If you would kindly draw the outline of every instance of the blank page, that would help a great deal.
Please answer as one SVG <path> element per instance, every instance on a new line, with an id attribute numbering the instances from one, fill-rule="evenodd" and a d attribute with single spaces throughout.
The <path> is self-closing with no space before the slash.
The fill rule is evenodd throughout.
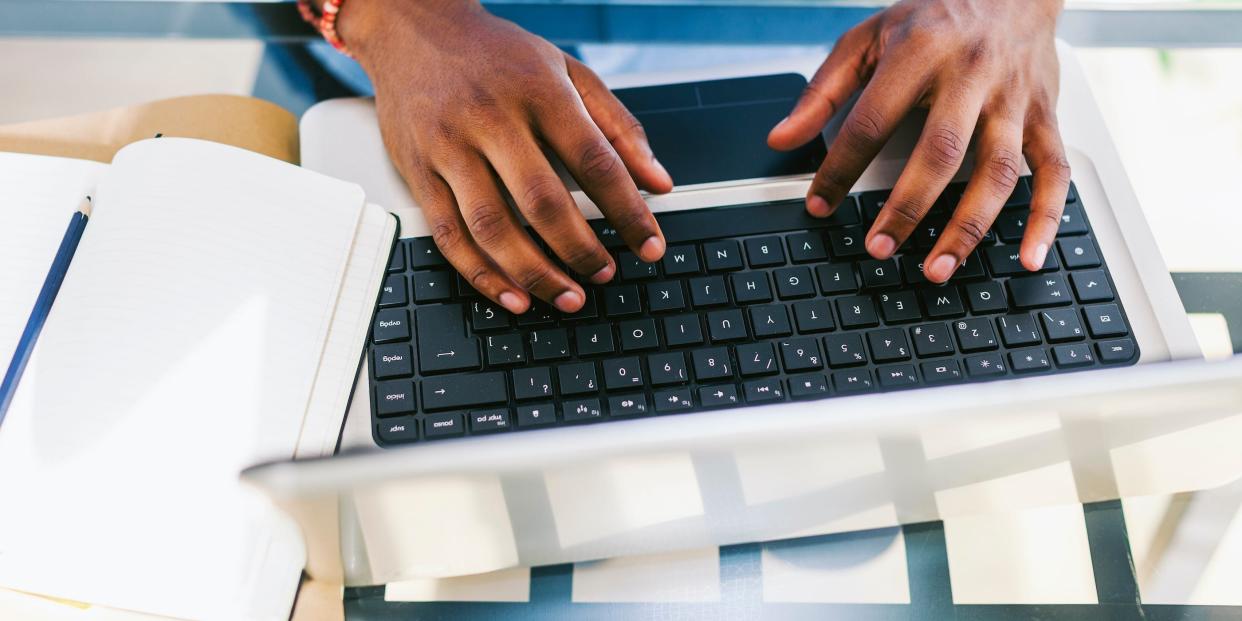
<path id="1" fill-rule="evenodd" d="M 0 152 L 0 283 L 0 377 L 8 366 L 72 216 L 85 196 L 92 192 L 99 177 L 107 169 L 107 165 L 81 160 Z"/>
<path id="2" fill-rule="evenodd" d="M 21 509 L 0 511 L 0 585 L 89 602 L 171 616 L 203 619 L 286 618 L 304 558 L 298 532 L 256 493 L 238 485 L 238 471 L 255 462 L 293 457 L 365 203 L 361 188 L 238 149 L 200 141 L 167 138 L 137 143 L 121 151 L 99 188 L 93 214 L 0 433 L 0 505 Z"/>

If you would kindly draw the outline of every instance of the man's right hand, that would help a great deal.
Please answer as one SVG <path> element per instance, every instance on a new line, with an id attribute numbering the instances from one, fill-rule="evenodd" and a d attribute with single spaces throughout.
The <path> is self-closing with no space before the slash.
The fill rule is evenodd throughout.
<path id="1" fill-rule="evenodd" d="M 565 312 L 580 310 L 585 300 L 583 288 L 539 249 L 509 205 L 506 194 L 552 252 L 573 272 L 595 284 L 609 281 L 616 272 L 615 262 L 592 231 L 541 149 L 551 149 L 632 250 L 644 261 L 657 261 L 667 244 L 637 188 L 659 193 L 670 191 L 674 182 L 654 157 L 639 123 L 589 69 L 544 40 L 486 12 L 475 0 L 363 0 L 345 4 L 338 22 L 342 37 L 372 78 L 383 138 L 390 156 L 418 202 L 441 252 L 475 289 L 517 315 L 529 310 L 531 294 Z"/>

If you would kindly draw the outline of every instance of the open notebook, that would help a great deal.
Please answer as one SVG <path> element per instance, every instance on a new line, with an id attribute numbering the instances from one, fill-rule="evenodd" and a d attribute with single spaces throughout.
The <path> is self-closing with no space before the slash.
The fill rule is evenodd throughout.
<path id="1" fill-rule="evenodd" d="M 329 455 L 335 447 L 398 223 L 382 209 L 366 203 L 361 188 L 244 150 L 194 139 L 164 138 L 138 142 L 118 152 L 111 165 L 43 156 L 0 154 L 0 369 L 28 358 L 1 400 L 9 403 L 0 431 L 0 586 L 167 616 L 218 619 L 287 618 L 304 560 L 300 535 L 263 497 L 238 485 L 237 472 L 256 461 Z M 46 279 L 55 279 L 58 250 L 82 200 L 90 195 L 90 214 L 37 339 L 28 330 Z"/>

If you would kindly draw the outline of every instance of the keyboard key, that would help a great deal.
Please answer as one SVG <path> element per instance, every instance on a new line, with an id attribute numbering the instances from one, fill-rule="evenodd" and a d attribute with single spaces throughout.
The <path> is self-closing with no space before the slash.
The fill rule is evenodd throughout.
<path id="1" fill-rule="evenodd" d="M 788 336 L 792 334 L 792 328 L 789 321 L 788 313 L 785 307 L 781 305 L 761 305 L 749 307 L 748 311 L 755 338 L 766 338 Z"/>
<path id="2" fill-rule="evenodd" d="M 867 369 L 854 369 L 856 370 L 836 371 L 831 376 L 834 387 L 838 395 L 844 395 L 864 393 L 874 390 L 875 386 L 870 373 Z"/>
<path id="3" fill-rule="evenodd" d="M 1097 349 L 1101 361 L 1110 364 L 1116 364 L 1128 362 L 1134 359 L 1137 352 L 1137 348 L 1133 340 L 1129 339 L 1119 339 L 1100 342 L 1096 344 Z"/>
<path id="4" fill-rule="evenodd" d="M 383 421 L 376 425 L 377 433 L 382 443 L 387 444 L 397 444 L 413 442 L 418 439 L 418 420 L 412 416 L 405 416 Z"/>
<path id="5" fill-rule="evenodd" d="M 1081 205 L 1066 205 L 1061 218 L 1061 222 L 1056 236 L 1060 237 L 1074 235 L 1081 235 L 1087 233 L 1088 229 Z"/>
<path id="6" fill-rule="evenodd" d="M 836 210 L 827 218 L 820 220 L 831 227 L 838 227 L 856 225 L 860 223 L 859 210 L 855 197 L 847 195 L 838 206 Z"/>
<path id="7" fill-rule="evenodd" d="M 408 381 L 395 381 L 381 382 L 377 385 L 375 394 L 377 416 L 384 417 L 393 416 L 415 412 L 417 407 L 414 384 Z"/>
<path id="8" fill-rule="evenodd" d="M 1030 205 L 1032 194 L 1026 178 L 1020 178 L 1014 190 L 1005 203 L 1005 207 L 1026 206 Z"/>
<path id="9" fill-rule="evenodd" d="M 566 359 L 570 357 L 567 329 L 562 328 L 546 328 L 548 329 L 531 330 L 530 335 L 531 355 L 533 360 L 539 362 Z"/>
<path id="10" fill-rule="evenodd" d="M 627 251 L 622 251 L 618 253 L 617 261 L 621 278 L 624 281 L 647 280 L 653 279 L 659 277 L 658 268 L 658 264 L 645 262 L 638 258 L 633 252 Z"/>
<path id="11" fill-rule="evenodd" d="M 411 247 L 410 258 L 413 269 L 417 270 L 422 269 L 436 267 L 447 266 L 448 262 L 442 255 L 431 237 L 420 237 L 411 240 Z"/>
<path id="12" fill-rule="evenodd" d="M 613 353 L 616 351 L 611 324 L 602 323 L 580 326 L 574 329 L 577 352 L 579 356 L 593 356 Z"/>
<path id="13" fill-rule="evenodd" d="M 746 239 L 744 243 L 750 267 L 767 267 L 785 264 L 784 250 L 780 238 L 775 236 Z"/>
<path id="14" fill-rule="evenodd" d="M 836 334 L 823 337 L 823 341 L 829 364 L 832 368 L 848 367 L 867 363 L 868 359 L 861 335 L 857 333 L 846 333 L 844 334 Z"/>
<path id="15" fill-rule="evenodd" d="M 796 324 L 799 332 L 805 334 L 834 330 L 835 326 L 831 310 L 827 300 L 817 299 L 818 300 L 803 301 L 793 304 L 793 310 Z"/>
<path id="16" fill-rule="evenodd" d="M 640 358 L 635 357 L 606 360 L 602 361 L 605 388 L 610 391 L 641 388 L 643 384 L 643 377 Z"/>
<path id="17" fill-rule="evenodd" d="M 593 393 L 597 392 L 599 387 L 596 375 L 596 368 L 594 362 L 580 362 L 561 365 L 558 369 L 559 390 L 561 395 L 576 395 Z"/>
<path id="18" fill-rule="evenodd" d="M 982 261 L 978 252 L 972 252 L 958 269 L 954 273 L 949 281 L 955 283 L 964 281 L 982 279 L 988 277 Z"/>
<path id="19" fill-rule="evenodd" d="M 544 399 L 554 396 L 552 385 L 551 371 L 549 367 L 526 367 L 512 370 L 512 378 L 515 398 L 519 400 Z"/>
<path id="20" fill-rule="evenodd" d="M 977 314 L 988 314 L 1005 312 L 1009 309 L 1007 297 L 1002 284 L 998 282 L 984 282 L 966 285 L 965 290 L 971 312 Z"/>
<path id="21" fill-rule="evenodd" d="M 1059 239 L 1056 244 L 1058 248 L 1063 262 L 1067 269 L 1071 270 L 1084 268 L 1097 267 L 1101 265 L 1101 261 L 1093 243 L 1090 238 L 1082 237 Z"/>
<path id="22" fill-rule="evenodd" d="M 546 426 L 556 424 L 555 405 L 550 402 L 543 402 L 534 404 L 520 405 L 516 407 L 516 411 L 517 425 L 519 429 Z"/>
<path id="23" fill-rule="evenodd" d="M 815 285 L 811 270 L 807 267 L 792 267 L 779 269 L 774 272 L 778 296 L 783 300 L 813 297 L 816 293 Z"/>
<path id="24" fill-rule="evenodd" d="M 683 352 L 669 352 L 650 355 L 647 359 L 650 381 L 655 386 L 682 384 L 686 383 L 689 379 Z"/>
<path id="25" fill-rule="evenodd" d="M 503 334 L 486 336 L 484 340 L 487 363 L 494 366 L 504 366 L 522 364 L 526 363 L 526 358 L 522 341 L 522 334 L 515 332 Z"/>
<path id="26" fill-rule="evenodd" d="M 858 291 L 858 285 L 853 266 L 847 263 L 822 264 L 815 268 L 821 292 L 825 295 L 835 295 L 845 293 L 853 293 Z"/>
<path id="27" fill-rule="evenodd" d="M 1084 307 L 1082 311 L 1086 319 L 1090 333 L 1093 338 L 1099 338 L 1128 335 L 1128 328 L 1117 304 L 1103 304 Z"/>
<path id="28" fill-rule="evenodd" d="M 706 317 L 709 333 L 714 343 L 742 340 L 748 336 L 745 321 L 741 311 L 737 309 L 731 309 L 708 313 Z"/>
<path id="29" fill-rule="evenodd" d="M 583 307 L 571 314 L 565 315 L 564 319 L 568 321 L 589 320 L 599 318 L 597 297 L 594 290 L 590 288 L 584 288 L 585 298 Z"/>
<path id="30" fill-rule="evenodd" d="M 417 350 L 419 364 L 422 374 L 477 369 L 480 365 L 479 343 L 475 338 L 465 336 L 465 309 L 463 304 L 444 304 L 416 308 Z"/>
<path id="31" fill-rule="evenodd" d="M 923 285 L 931 283 L 927 280 L 923 271 L 924 267 L 924 257 L 921 255 L 902 255 L 899 260 L 901 270 L 904 280 L 911 285 Z"/>
<path id="32" fill-rule="evenodd" d="M 873 222 L 877 217 L 889 197 L 891 192 L 888 190 L 863 192 L 860 197 L 860 201 L 862 205 L 863 217 L 867 222 Z"/>
<path id="33" fill-rule="evenodd" d="M 413 374 L 414 370 L 411 352 L 411 348 L 407 345 L 387 345 L 374 347 L 372 353 L 372 371 L 376 379 L 386 379 L 400 377 L 407 377 Z"/>
<path id="34" fill-rule="evenodd" d="M 810 263 L 823 261 L 827 259 L 827 253 L 823 239 L 818 232 L 807 232 L 794 233 L 786 236 L 786 242 L 789 248 L 789 255 L 792 262 L 797 263 Z"/>
<path id="35" fill-rule="evenodd" d="M 474 331 L 479 332 L 505 329 L 511 326 L 511 314 L 501 306 L 489 300 L 481 300 L 471 303 L 471 325 Z"/>
<path id="36" fill-rule="evenodd" d="M 1020 242 L 1024 235 L 1029 213 L 1024 210 L 1015 210 L 1011 211 L 1004 211 L 998 216 L 994 225 L 994 229 L 1001 241 L 1007 244 L 1016 244 Z"/>
<path id="37" fill-rule="evenodd" d="M 399 239 L 394 245 L 390 257 L 390 261 L 387 270 L 389 272 L 404 272 L 406 263 L 405 243 Z"/>
<path id="38" fill-rule="evenodd" d="M 997 319 L 1002 339 L 1006 347 L 1016 347 L 1040 343 L 1041 339 L 1035 323 L 1029 314 L 1016 314 L 1001 317 Z"/>
<path id="39" fill-rule="evenodd" d="M 467 417 L 471 433 L 479 434 L 510 430 L 509 411 L 505 408 L 492 408 L 494 409 L 476 410 L 470 411 Z"/>
<path id="40" fill-rule="evenodd" d="M 683 412 L 693 410 L 693 402 L 690 388 L 681 388 L 655 392 L 653 398 L 657 412 L 662 414 Z"/>
<path id="41" fill-rule="evenodd" d="M 665 282 L 650 283 L 646 285 L 647 298 L 650 310 L 654 313 L 686 310 L 686 302 L 681 281 L 663 281 Z"/>
<path id="42" fill-rule="evenodd" d="M 667 344 L 671 347 L 702 344 L 704 340 L 699 315 L 692 313 L 666 317 L 663 321 Z"/>
<path id="43" fill-rule="evenodd" d="M 911 388 L 919 385 L 920 381 L 918 377 L 917 371 L 913 365 L 891 365 L 877 368 L 876 373 L 881 387 L 889 390 Z"/>
<path id="44" fill-rule="evenodd" d="M 662 261 L 665 273 L 669 276 L 676 276 L 699 273 L 701 270 L 697 251 L 694 245 L 668 247 Z"/>
<path id="45" fill-rule="evenodd" d="M 901 286 L 902 281 L 900 270 L 894 258 L 882 261 L 872 259 L 859 262 L 859 268 L 862 278 L 863 287 L 871 289 Z"/>
<path id="46" fill-rule="evenodd" d="M 373 342 L 378 344 L 410 340 L 409 314 L 405 309 L 385 309 L 377 312 L 373 330 Z"/>
<path id="47" fill-rule="evenodd" d="M 1064 368 L 1074 368 L 1084 366 L 1088 366 L 1094 363 L 1095 357 L 1090 345 L 1086 343 L 1076 343 L 1078 344 L 1062 345 L 1053 348 L 1053 356 L 1057 366 Z"/>
<path id="48" fill-rule="evenodd" d="M 576 399 L 564 401 L 562 405 L 563 417 L 566 422 L 581 422 L 598 420 L 603 417 L 603 412 L 598 399 L 591 398 L 589 399 Z"/>
<path id="49" fill-rule="evenodd" d="M 914 247 L 918 249 L 926 251 L 934 247 L 940 236 L 948 220 L 948 216 L 937 216 L 933 214 L 929 214 L 916 228 L 912 237 Z"/>
<path id="50" fill-rule="evenodd" d="M 718 276 L 690 279 L 689 283 L 692 303 L 697 308 L 716 306 L 727 304 L 729 299 L 724 278 Z"/>
<path id="51" fill-rule="evenodd" d="M 723 347 L 698 350 L 691 352 L 692 361 L 696 380 L 700 381 L 727 378 L 732 377 L 732 367 L 727 349 Z"/>
<path id="52" fill-rule="evenodd" d="M 1072 300 L 1069 290 L 1063 276 L 1059 274 L 1044 274 L 1011 278 L 1007 283 L 1012 303 L 1016 308 L 1027 309 L 1070 304 Z"/>
<path id="53" fill-rule="evenodd" d="M 916 321 L 922 319 L 922 314 L 915 293 L 911 291 L 895 291 L 879 295 L 880 309 L 885 321 L 890 324 Z"/>
<path id="54" fill-rule="evenodd" d="M 461 413 L 428 414 L 424 419 L 424 436 L 429 439 L 435 438 L 456 437 L 464 434 L 464 426 Z"/>
<path id="55" fill-rule="evenodd" d="M 935 319 L 957 317 L 965 314 L 965 306 L 961 298 L 958 288 L 954 286 L 943 286 L 939 287 L 930 287 L 919 290 L 929 317 Z"/>
<path id="56" fill-rule="evenodd" d="M 836 299 L 836 306 L 841 319 L 841 326 L 846 329 L 863 328 L 872 327 L 878 325 L 879 321 L 873 301 L 869 296 L 851 296 Z"/>
<path id="57" fill-rule="evenodd" d="M 991 353 L 966 357 L 965 364 L 968 373 L 971 377 L 983 379 L 1000 377 L 1006 375 L 1006 365 L 1002 356 L 1000 353 Z"/>
<path id="58" fill-rule="evenodd" d="M 1010 276 L 1029 273 L 1021 262 L 1020 254 L 1018 245 L 1001 245 L 984 248 L 984 252 L 989 266 L 994 276 Z M 1056 253 L 1050 251 L 1046 256 L 1044 264 L 1040 271 L 1047 271 L 1059 269 L 1059 264 Z"/>
<path id="59" fill-rule="evenodd" d="M 704 408 L 722 407 L 732 405 L 738 403 L 738 396 L 736 387 L 730 383 L 723 385 L 718 385 L 702 387 L 698 388 L 699 400 Z"/>
<path id="60" fill-rule="evenodd" d="M 532 300 L 531 306 L 527 312 L 521 315 L 517 316 L 516 321 L 518 327 L 537 327 L 554 326 L 560 312 L 553 309 L 544 302 L 537 300 Z"/>
<path id="61" fill-rule="evenodd" d="M 633 285 L 606 286 L 603 290 L 603 296 L 605 308 L 605 313 L 608 318 L 614 318 L 632 315 L 641 314 L 642 307 L 637 286 Z"/>
<path id="62" fill-rule="evenodd" d="M 453 274 L 443 270 L 416 271 L 412 277 L 415 302 L 421 304 L 445 301 L 451 299 L 451 285 L 453 278 Z"/>
<path id="63" fill-rule="evenodd" d="M 457 409 L 506 403 L 508 398 L 504 372 L 490 372 L 439 376 L 424 378 L 420 385 L 423 408 L 428 411 Z"/>
<path id="64" fill-rule="evenodd" d="M 617 326 L 620 334 L 622 350 L 627 352 L 657 349 L 660 345 L 655 323 L 653 319 L 640 319 L 622 322 Z"/>
<path id="65" fill-rule="evenodd" d="M 610 416 L 619 417 L 645 415 L 649 412 L 644 393 L 634 393 L 634 394 L 616 395 L 608 397 L 608 407 Z"/>
<path id="66" fill-rule="evenodd" d="M 743 268 L 743 263 L 738 242 L 725 240 L 706 243 L 703 247 L 705 261 L 708 271 L 714 272 L 738 270 Z"/>
<path id="67" fill-rule="evenodd" d="M 866 230 L 862 227 L 847 227 L 842 229 L 829 231 L 828 236 L 832 255 L 834 259 L 849 259 L 866 255 L 865 242 Z"/>
<path id="68" fill-rule="evenodd" d="M 920 325 L 909 329 L 916 355 L 921 358 L 946 355 L 954 353 L 954 345 L 953 340 L 946 325 L 942 323 Z"/>
<path id="69" fill-rule="evenodd" d="M 983 318 L 972 318 L 954 322 L 954 328 L 960 350 L 965 353 L 994 350 L 999 347 L 996 335 L 990 320 Z"/>
<path id="70" fill-rule="evenodd" d="M 1052 309 L 1039 312 L 1038 315 L 1043 326 L 1048 343 L 1072 341 L 1084 339 L 1085 335 L 1077 314 L 1073 309 Z"/>
<path id="71" fill-rule="evenodd" d="M 1069 275 L 1078 301 L 1084 303 L 1110 301 L 1114 299 L 1114 295 L 1108 280 L 1103 270 L 1090 270 L 1079 272 L 1074 272 Z"/>
<path id="72" fill-rule="evenodd" d="M 960 382 L 964 377 L 957 361 L 952 359 L 936 361 L 929 361 L 921 363 L 920 368 L 922 372 L 924 380 L 928 385 L 934 385 L 954 383 Z"/>
<path id="73" fill-rule="evenodd" d="M 482 296 L 470 285 L 460 273 L 454 272 L 455 276 L 457 296 L 463 298 L 477 298 Z"/>
<path id="74" fill-rule="evenodd" d="M 756 344 L 738 345 L 737 352 L 739 371 L 743 377 L 753 377 L 778 373 L 780 368 L 776 361 L 775 351 L 771 343 L 765 342 Z"/>
<path id="75" fill-rule="evenodd" d="M 732 274 L 730 278 L 735 300 L 738 304 L 746 304 L 760 302 L 771 302 L 773 297 L 767 274 L 763 272 L 743 272 Z"/>
<path id="76" fill-rule="evenodd" d="M 823 374 L 810 374 L 806 375 L 800 375 L 789 378 L 789 388 L 791 397 L 796 400 L 820 398 L 827 395 L 829 391 L 828 382 L 826 378 Z"/>
<path id="77" fill-rule="evenodd" d="M 1051 366 L 1046 350 L 1039 348 L 1030 348 L 1010 352 L 1009 357 L 1011 368 L 1018 373 L 1031 373 L 1049 370 Z"/>
<path id="78" fill-rule="evenodd" d="M 755 404 L 780 401 L 784 400 L 784 392 L 782 388 L 782 382 L 778 379 L 761 379 L 757 380 L 752 380 L 744 383 L 743 388 L 747 403 Z"/>
<path id="79" fill-rule="evenodd" d="M 792 373 L 823 368 L 824 363 L 819 348 L 818 342 L 812 338 L 798 338 L 780 342 L 780 349 L 783 362 L 786 371 Z"/>
<path id="80" fill-rule="evenodd" d="M 906 336 L 902 329 L 891 329 L 879 330 L 866 333 L 873 359 L 878 363 L 909 360 L 911 356 L 910 349 Z"/>
<path id="81" fill-rule="evenodd" d="M 387 277 L 382 287 L 379 302 L 380 307 L 405 306 L 408 302 L 408 295 L 405 277 L 400 274 L 394 274 Z"/>

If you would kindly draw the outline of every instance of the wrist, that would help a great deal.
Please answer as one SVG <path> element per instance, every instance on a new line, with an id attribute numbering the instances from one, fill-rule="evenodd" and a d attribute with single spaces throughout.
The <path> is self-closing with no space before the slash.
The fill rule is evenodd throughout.
<path id="1" fill-rule="evenodd" d="M 463 18 L 484 11 L 479 0 L 349 0 L 343 4 L 336 27 L 353 54 L 363 65 L 373 63 L 386 47 L 385 41 L 397 38 L 418 43 L 421 33 L 442 31 L 446 28 L 451 28 Z"/>

